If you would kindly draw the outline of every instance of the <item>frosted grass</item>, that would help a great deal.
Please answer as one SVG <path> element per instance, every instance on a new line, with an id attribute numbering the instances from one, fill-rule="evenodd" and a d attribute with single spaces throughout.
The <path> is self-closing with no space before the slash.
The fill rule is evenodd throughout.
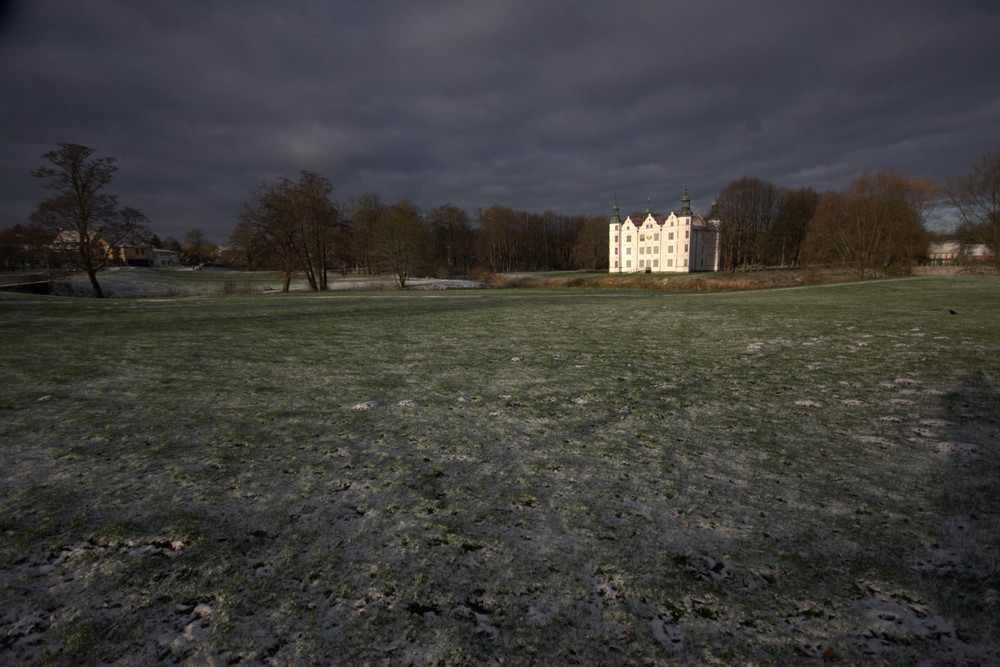
<path id="1" fill-rule="evenodd" d="M 521 292 L 235 297 L 183 301 L 83 302 L 2 297 L 0 494 L 0 654 L 5 661 L 146 663 L 155 661 L 467 664 L 738 663 L 810 660 L 982 663 L 998 660 L 998 372 L 1000 293 L 995 278 L 949 278 L 712 295 Z"/>

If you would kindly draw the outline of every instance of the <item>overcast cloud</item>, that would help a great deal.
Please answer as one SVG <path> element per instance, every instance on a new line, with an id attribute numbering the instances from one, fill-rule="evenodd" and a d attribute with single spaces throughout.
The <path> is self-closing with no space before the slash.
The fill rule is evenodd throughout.
<path id="1" fill-rule="evenodd" d="M 982 151 L 1000 146 L 1000 6 L 995 2 L 835 2 L 501 1 L 341 2 L 71 1 L 16 2 L 4 12 L 0 29 L 0 228 L 24 221 L 46 192 L 30 173 L 60 141 L 83 143 L 120 161 L 112 191 L 148 216 L 156 233 L 178 237 L 198 227 L 217 243 L 227 239 L 242 201 L 260 181 L 309 169 L 330 178 L 340 200 L 371 190 L 387 201 L 410 199 L 424 210 L 450 202 L 470 212 L 496 204 L 537 212 L 607 214 L 616 194 L 623 210 L 671 211 L 688 186 L 697 210 L 706 210 L 714 195 L 733 179 L 750 174 L 785 186 L 842 189 L 865 168 L 893 167 L 912 176 L 946 177 L 966 171 Z"/>

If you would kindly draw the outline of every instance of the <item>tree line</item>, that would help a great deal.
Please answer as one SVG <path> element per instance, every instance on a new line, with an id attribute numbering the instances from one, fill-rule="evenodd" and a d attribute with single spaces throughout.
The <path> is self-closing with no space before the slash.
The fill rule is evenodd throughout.
<path id="1" fill-rule="evenodd" d="M 912 178 L 893 169 L 867 170 L 853 180 L 843 192 L 820 193 L 810 188 L 788 189 L 749 175 L 732 182 L 719 195 L 714 205 L 720 224 L 721 263 L 727 271 L 746 270 L 775 266 L 836 265 L 848 267 L 859 280 L 876 275 L 908 273 L 914 264 L 924 257 L 931 241 L 953 238 L 965 244 L 982 244 L 991 250 L 994 268 L 1000 269 L 1000 149 L 984 153 L 974 164 L 971 171 L 940 184 L 928 178 Z M 927 229 L 928 215 L 942 201 L 950 203 L 958 218 L 958 228 L 951 234 L 933 233 Z"/>
<path id="2" fill-rule="evenodd" d="M 85 271 L 96 296 L 103 296 L 97 272 L 114 260 L 106 249 L 128 243 L 173 249 L 191 263 L 217 261 L 234 268 L 282 271 L 287 288 L 294 274 L 303 274 L 311 290 L 326 290 L 329 273 L 392 274 L 398 287 L 404 288 L 412 275 L 479 277 L 494 273 L 608 268 L 607 217 L 521 211 L 499 205 L 477 210 L 474 215 L 447 203 L 424 213 L 407 199 L 389 203 L 370 191 L 342 202 L 333 199 L 334 184 L 319 174 L 303 170 L 296 180 L 283 177 L 255 186 L 244 202 L 224 253 L 199 230 L 190 231 L 183 245 L 170 237 L 165 243 L 149 231 L 147 218 L 135 208 L 124 206 L 107 189 L 118 168 L 113 157 L 93 157 L 94 149 L 77 144 L 63 143 L 41 157 L 47 162 L 33 172 L 54 195 L 40 202 L 27 223 L 0 230 L 0 267 L 32 266 L 44 255 Z M 964 243 L 983 244 L 992 251 L 994 265 L 1000 269 L 1000 149 L 980 155 L 970 171 L 941 184 L 907 176 L 892 169 L 862 172 L 843 192 L 820 193 L 810 188 L 788 189 L 749 175 L 727 184 L 713 203 L 712 217 L 718 217 L 722 267 L 729 271 L 813 264 L 835 264 L 849 267 L 859 278 L 907 271 L 922 256 L 933 237 L 925 225 L 935 202 L 949 201 L 960 223 L 952 236 Z"/>
<path id="3" fill-rule="evenodd" d="M 371 192 L 338 205 L 328 198 L 332 188 L 324 179 L 324 208 L 327 212 L 324 235 L 312 235 L 317 244 L 310 253 L 303 228 L 277 243 L 273 232 L 288 224 L 260 195 L 292 185 L 288 180 L 263 185 L 247 200 L 229 246 L 246 258 L 245 268 L 268 268 L 304 272 L 312 289 L 324 288 L 312 278 L 306 257 L 325 252 L 325 266 L 343 271 L 368 274 L 391 273 L 400 288 L 414 271 L 437 276 L 607 268 L 608 254 L 607 220 L 603 217 L 520 211 L 500 205 L 478 210 L 473 221 L 465 211 L 446 203 L 424 215 L 408 200 L 388 204 Z M 961 220 L 954 236 L 967 243 L 982 243 L 992 250 L 994 263 L 1000 256 L 1000 150 L 983 154 L 969 174 L 955 177 L 945 184 L 909 177 L 891 168 L 861 173 L 844 191 L 820 193 L 809 187 L 791 189 L 748 175 L 728 184 L 714 201 L 711 216 L 719 219 L 720 261 L 726 271 L 810 265 L 836 265 L 848 267 L 859 279 L 880 275 L 906 273 L 925 255 L 930 241 L 941 239 L 926 228 L 932 208 L 944 198 L 951 203 Z M 304 171 L 298 186 L 321 177 Z M 299 256 L 299 262 L 285 263 L 281 258 Z M 291 250 L 297 242 L 301 248 L 296 254 Z"/>
<path id="4" fill-rule="evenodd" d="M 877 274 L 906 272 L 925 251 L 932 237 L 926 229 L 927 216 L 941 192 L 941 187 L 927 179 L 914 179 L 887 168 L 874 173 L 865 171 L 842 192 L 821 194 L 810 188 L 787 189 L 754 177 L 744 177 L 729 184 L 717 198 L 717 213 L 720 223 L 721 264 L 728 271 L 756 269 L 775 266 L 840 265 L 848 267 L 860 279 Z"/>
<path id="5" fill-rule="evenodd" d="M 447 203 L 424 213 L 408 199 L 387 203 L 378 194 L 367 192 L 343 202 L 333 200 L 330 180 L 305 170 L 296 181 L 283 177 L 257 185 L 242 205 L 234 231 L 230 237 L 226 259 L 233 266 L 250 270 L 275 270 L 284 273 L 286 290 L 294 274 L 303 274 L 311 290 L 325 290 L 328 271 L 366 275 L 391 274 L 397 287 L 403 288 L 413 275 L 468 277 L 500 272 L 589 269 L 607 268 L 607 224 L 602 216 L 565 215 L 548 212 L 537 214 L 497 205 L 477 212 L 474 220 L 463 209 Z"/>

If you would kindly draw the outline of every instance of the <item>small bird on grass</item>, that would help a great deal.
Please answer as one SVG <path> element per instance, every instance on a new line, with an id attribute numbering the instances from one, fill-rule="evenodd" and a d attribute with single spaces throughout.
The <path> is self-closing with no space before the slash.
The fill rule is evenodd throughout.
<path id="1" fill-rule="evenodd" d="M 950 308 L 948 312 L 952 315 L 956 315 L 958 313 Z"/>

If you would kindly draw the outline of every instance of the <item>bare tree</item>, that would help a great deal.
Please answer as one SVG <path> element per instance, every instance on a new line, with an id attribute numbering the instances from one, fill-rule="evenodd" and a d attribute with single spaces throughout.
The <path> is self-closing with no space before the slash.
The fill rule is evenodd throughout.
<path id="1" fill-rule="evenodd" d="M 311 290 L 318 291 L 327 289 L 327 272 L 336 237 L 340 227 L 338 210 L 330 199 L 333 188 L 327 179 L 311 172 L 303 171 L 298 183 L 283 177 L 271 183 L 265 182 L 256 188 L 241 209 L 233 240 L 243 245 L 244 256 L 253 258 L 262 265 L 282 272 L 285 277 L 284 290 L 288 291 L 292 276 L 298 272 L 304 273 Z"/>
<path id="2" fill-rule="evenodd" d="M 850 267 L 858 279 L 872 277 L 875 272 L 890 269 L 908 274 L 913 261 L 926 249 L 927 237 L 924 224 L 938 188 L 932 181 L 911 179 L 891 169 L 884 169 L 874 174 L 867 170 L 851 184 L 843 194 L 827 194 L 820 200 L 806 240 L 806 251 L 812 261 L 841 261 Z"/>
<path id="3" fill-rule="evenodd" d="M 273 268 L 268 266 L 270 251 L 265 237 L 257 226 L 254 216 L 246 215 L 241 211 L 237 224 L 232 233 L 229 240 L 229 258 L 232 265 L 247 270 L 256 270 Z"/>
<path id="4" fill-rule="evenodd" d="M 815 213 L 820 197 L 818 193 L 810 188 L 799 188 L 794 190 L 786 190 L 781 193 L 778 209 L 772 225 L 766 237 L 766 251 L 765 258 L 768 264 L 794 267 L 799 264 L 799 255 L 809 224 Z"/>
<path id="5" fill-rule="evenodd" d="M 510 208 L 499 205 L 495 205 L 479 213 L 479 232 L 477 238 L 477 254 L 479 261 L 487 266 L 492 273 L 510 272 L 513 268 L 516 254 L 515 248 L 517 244 L 516 237 L 517 213 Z"/>
<path id="6" fill-rule="evenodd" d="M 949 198 L 958 211 L 962 221 L 960 235 L 974 242 L 984 244 L 993 251 L 994 267 L 1000 272 L 1000 148 L 983 153 L 974 164 L 969 174 L 953 178 L 948 185 Z"/>
<path id="7" fill-rule="evenodd" d="M 328 286 L 328 269 L 331 262 L 336 239 L 341 227 L 337 208 L 330 198 L 334 188 L 328 179 L 310 171 L 302 171 L 299 182 L 292 188 L 294 214 L 297 224 L 299 255 L 306 269 L 307 276 L 313 289 L 326 290 Z"/>
<path id="8" fill-rule="evenodd" d="M 379 267 L 377 247 L 377 239 L 379 220 L 387 212 L 387 207 L 376 193 L 365 192 L 348 204 L 350 215 L 349 231 L 351 250 L 354 261 L 360 271 L 373 276 L 379 272 Z"/>
<path id="9" fill-rule="evenodd" d="M 443 266 L 445 272 L 450 273 L 458 268 L 467 273 L 473 254 L 473 245 L 474 235 L 469 223 L 469 215 L 463 210 L 450 204 L 433 208 L 427 217 L 432 239 L 432 253 L 436 261 Z"/>
<path id="10" fill-rule="evenodd" d="M 607 229 L 604 223 L 603 240 L 595 243 L 604 245 L 605 260 L 597 259 L 594 245 L 581 255 L 580 239 L 587 222 L 586 216 L 560 214 L 550 211 L 539 214 L 516 210 L 495 204 L 484 211 L 479 211 L 479 228 L 476 235 L 476 251 L 479 262 L 494 273 L 514 271 L 563 270 L 576 268 L 581 262 L 592 263 L 590 259 L 585 259 L 583 255 L 592 256 L 596 262 L 606 261 L 607 247 Z"/>
<path id="11" fill-rule="evenodd" d="M 396 287 L 401 289 L 405 287 L 412 271 L 420 259 L 424 245 L 422 220 L 418 209 L 409 201 L 403 200 L 393 204 L 379 219 L 375 243 L 376 255 L 393 274 Z"/>
<path id="12" fill-rule="evenodd" d="M 608 264 L 608 224 L 603 216 L 596 216 L 586 219 L 577 235 L 573 248 L 574 264 L 576 268 L 597 269 L 606 269 Z"/>
<path id="13" fill-rule="evenodd" d="M 53 196 L 41 202 L 31 216 L 31 220 L 44 226 L 53 236 L 52 249 L 68 263 L 86 270 L 95 298 L 105 296 L 96 274 L 113 259 L 112 250 L 142 230 L 146 222 L 146 217 L 133 208 L 119 209 L 117 196 L 104 192 L 118 169 L 112 157 L 92 158 L 93 149 L 79 144 L 59 143 L 59 149 L 45 153 L 42 157 L 49 162 L 31 173 L 36 177 L 48 180 L 44 187 L 55 192 Z"/>
<path id="14" fill-rule="evenodd" d="M 765 261 L 765 242 L 777 214 L 781 196 L 780 189 L 773 184 L 755 177 L 744 176 L 726 186 L 717 198 L 719 216 L 721 221 L 720 234 L 722 262 L 730 271 L 739 266 L 750 268 L 762 266 Z"/>
<path id="15" fill-rule="evenodd" d="M 271 183 L 262 183 L 253 190 L 249 199 L 244 202 L 238 217 L 236 240 L 246 244 L 245 253 L 256 252 L 255 258 L 261 268 L 266 268 L 283 273 L 283 292 L 289 292 L 291 279 L 300 269 L 294 250 L 293 234 L 288 217 L 286 202 L 287 179 Z"/>
<path id="16" fill-rule="evenodd" d="M 188 232 L 185 238 L 183 253 L 183 257 L 188 261 L 197 265 L 205 262 L 210 259 L 216 248 L 216 246 L 207 240 L 204 232 L 200 229 L 195 229 Z"/>

